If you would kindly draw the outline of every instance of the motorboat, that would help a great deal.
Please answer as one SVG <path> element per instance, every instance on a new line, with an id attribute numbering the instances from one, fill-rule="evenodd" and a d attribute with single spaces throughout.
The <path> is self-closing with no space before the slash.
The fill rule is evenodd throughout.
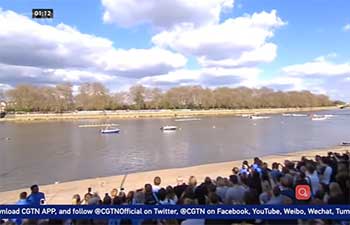
<path id="1" fill-rule="evenodd" d="M 119 133 L 120 131 L 120 129 L 116 128 L 104 128 L 106 129 L 102 129 L 101 128 L 100 133 L 104 134 L 108 134 Z"/>
<path id="2" fill-rule="evenodd" d="M 281 115 L 285 117 L 289 117 L 293 116 L 293 114 L 285 113 Z"/>
<path id="3" fill-rule="evenodd" d="M 162 131 L 176 131 L 177 129 L 177 127 L 175 126 L 164 126 L 160 128 Z"/>
<path id="4" fill-rule="evenodd" d="M 350 142 L 343 142 L 342 141 L 341 146 L 350 146 Z"/>
<path id="5" fill-rule="evenodd" d="M 253 120 L 265 119 L 269 119 L 271 117 L 265 116 L 250 116 L 249 118 Z"/>

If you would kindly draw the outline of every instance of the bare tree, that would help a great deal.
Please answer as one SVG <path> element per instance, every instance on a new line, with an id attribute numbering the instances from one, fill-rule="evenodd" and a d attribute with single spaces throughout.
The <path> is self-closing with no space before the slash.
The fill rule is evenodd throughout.
<path id="1" fill-rule="evenodd" d="M 291 91 L 287 92 L 277 91 L 267 88 L 254 89 L 243 87 L 232 88 L 224 87 L 220 87 L 213 90 L 199 86 L 193 86 L 175 87 L 163 92 L 159 89 L 155 88 L 147 88 L 141 85 L 137 85 L 130 88 L 128 92 L 121 92 L 110 94 L 108 89 L 102 83 L 84 83 L 79 88 L 79 94 L 74 97 L 71 84 L 59 84 L 54 87 L 45 86 L 39 87 L 31 85 L 19 85 L 13 89 L 6 92 L 5 94 L 12 103 L 11 108 L 18 111 L 26 111 L 61 112 L 75 109 L 86 110 L 125 109 L 182 109 L 186 108 L 191 109 L 199 109 L 222 108 L 232 109 L 251 108 L 302 107 L 328 106 L 336 104 L 327 96 L 314 94 L 309 91 Z"/>
<path id="2" fill-rule="evenodd" d="M 135 110 L 136 109 L 145 109 L 145 98 L 146 88 L 144 86 L 140 85 L 135 85 L 137 86 L 132 86 L 129 90 L 129 92 L 134 103 Z"/>

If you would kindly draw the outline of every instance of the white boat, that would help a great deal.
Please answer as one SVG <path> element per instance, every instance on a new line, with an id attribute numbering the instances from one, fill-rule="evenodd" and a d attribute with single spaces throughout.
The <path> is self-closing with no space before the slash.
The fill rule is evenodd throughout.
<path id="1" fill-rule="evenodd" d="M 282 114 L 282 116 L 289 117 L 305 117 L 308 115 L 306 114 L 298 114 L 294 113 L 292 114 L 284 113 L 286 114 Z"/>
<path id="2" fill-rule="evenodd" d="M 198 121 L 202 119 L 199 118 L 183 118 L 179 119 L 175 119 L 176 122 L 180 122 L 193 121 Z"/>
<path id="3" fill-rule="evenodd" d="M 322 116 L 318 116 L 316 117 L 312 117 L 312 120 L 315 121 L 322 121 L 327 119 L 327 117 Z"/>
<path id="4" fill-rule="evenodd" d="M 306 117 L 308 115 L 306 114 L 292 114 L 293 117 Z"/>
<path id="5" fill-rule="evenodd" d="M 116 128 L 104 128 L 106 129 L 102 129 L 101 128 L 100 133 L 105 134 L 119 133 L 120 131 L 120 129 Z"/>
<path id="6" fill-rule="evenodd" d="M 175 126 L 164 126 L 160 128 L 162 131 L 176 131 L 177 129 L 177 127 Z"/>
<path id="7" fill-rule="evenodd" d="M 249 114 L 242 114 L 241 117 L 246 118 L 252 116 Z"/>
<path id="8" fill-rule="evenodd" d="M 265 119 L 269 119 L 271 117 L 265 116 L 250 116 L 249 118 L 253 120 Z"/>

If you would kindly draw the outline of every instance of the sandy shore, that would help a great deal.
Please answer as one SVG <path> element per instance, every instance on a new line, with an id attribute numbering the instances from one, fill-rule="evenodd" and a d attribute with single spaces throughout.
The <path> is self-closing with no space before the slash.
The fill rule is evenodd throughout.
<path id="1" fill-rule="evenodd" d="M 218 176 L 227 176 L 231 174 L 231 169 L 235 166 L 239 167 L 244 159 L 240 160 L 227 162 L 202 165 L 190 167 L 152 171 L 128 174 L 125 181 L 124 187 L 126 191 L 138 189 L 146 183 L 152 183 L 154 176 L 161 176 L 163 186 L 176 184 L 176 180 L 180 175 L 186 182 L 191 175 L 195 175 L 200 182 L 207 176 L 214 178 Z M 93 191 L 97 191 L 101 195 L 107 192 L 109 193 L 112 188 L 119 188 L 124 176 L 120 174 L 119 176 L 103 177 L 48 185 L 41 186 L 41 191 L 45 192 L 48 204 L 70 204 L 72 195 L 79 193 L 82 197 L 86 192 L 88 187 L 92 187 Z M 313 157 L 317 154 L 326 155 L 328 151 L 339 152 L 345 152 L 346 150 L 350 150 L 350 147 L 333 147 L 335 148 L 319 149 L 289 153 L 279 154 L 261 157 L 266 162 L 270 165 L 274 162 L 279 162 L 283 163 L 284 160 L 298 160 L 302 157 L 300 156 Z M 0 193 L 0 204 L 10 204 L 16 202 L 18 195 L 21 191 L 25 191 L 29 192 L 29 188 Z M 247 159 L 251 163 L 253 159 Z M 28 184 L 29 187 L 32 184 Z"/>
<path id="2" fill-rule="evenodd" d="M 281 113 L 300 112 L 317 111 L 335 109 L 339 107 L 334 106 L 330 107 L 324 107 L 302 108 L 288 108 L 248 109 L 226 110 L 215 109 L 211 110 L 138 110 L 140 111 L 132 110 L 128 111 L 124 110 L 112 111 L 87 111 L 67 113 L 49 113 L 45 114 L 41 113 L 15 114 L 9 114 L 4 118 L 0 120 L 1 121 L 36 121 L 59 120 L 69 120 L 92 119 L 121 119 L 144 118 L 164 118 L 185 117 L 208 116 L 216 116 L 237 115 L 237 116 L 245 114 L 277 114 Z"/>

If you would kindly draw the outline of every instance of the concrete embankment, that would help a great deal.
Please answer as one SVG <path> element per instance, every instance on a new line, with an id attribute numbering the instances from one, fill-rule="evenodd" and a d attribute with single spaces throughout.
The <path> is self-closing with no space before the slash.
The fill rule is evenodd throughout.
<path id="1" fill-rule="evenodd" d="M 234 115 L 238 116 L 246 114 L 275 114 L 295 112 L 306 112 L 328 110 L 337 109 L 337 107 L 315 107 L 311 108 L 282 108 L 250 109 L 244 109 L 226 110 L 222 109 L 204 110 L 131 110 L 103 111 L 87 111 L 64 113 L 38 113 L 16 114 L 9 114 L 4 118 L 0 120 L 1 121 L 39 121 L 62 120 L 70 120 L 93 119 L 117 119 L 150 118 L 165 118 L 188 117 L 211 116 L 225 116 Z"/>

